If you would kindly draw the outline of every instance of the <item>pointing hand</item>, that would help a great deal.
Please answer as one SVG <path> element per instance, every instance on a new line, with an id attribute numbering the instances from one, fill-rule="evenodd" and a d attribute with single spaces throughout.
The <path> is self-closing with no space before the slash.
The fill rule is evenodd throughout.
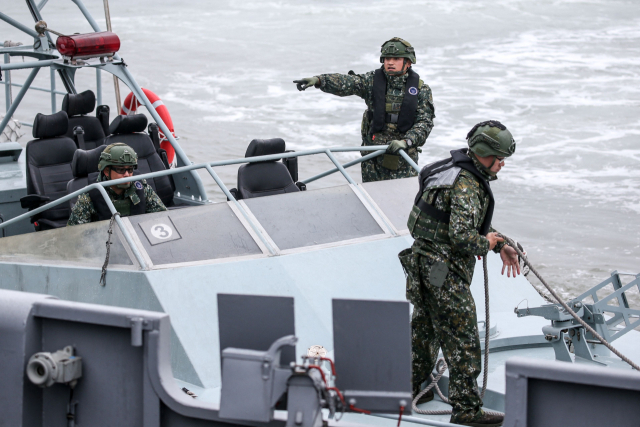
<path id="1" fill-rule="evenodd" d="M 309 87 L 318 85 L 320 81 L 318 77 L 311 77 L 309 78 L 305 78 L 298 80 L 294 80 L 293 83 L 296 83 L 298 91 L 303 91 Z"/>

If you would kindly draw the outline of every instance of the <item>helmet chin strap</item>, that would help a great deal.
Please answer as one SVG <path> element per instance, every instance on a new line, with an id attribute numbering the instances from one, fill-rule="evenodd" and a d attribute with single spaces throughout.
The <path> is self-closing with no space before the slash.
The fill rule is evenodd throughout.
<path id="1" fill-rule="evenodd" d="M 406 58 L 404 58 L 402 69 L 399 71 L 387 71 L 385 66 L 385 71 L 391 76 L 399 76 L 403 75 L 408 72 L 408 71 L 411 66 L 412 65 L 407 66 L 405 70 L 405 64 L 406 66 L 407 62 Z"/>
<path id="2" fill-rule="evenodd" d="M 477 161 L 477 166 L 484 172 L 489 175 L 493 177 L 497 176 L 497 172 L 493 172 L 491 169 L 495 164 L 497 160 L 497 156 L 492 156 L 495 158 L 494 159 L 490 167 L 487 167 L 483 165 L 478 158 L 476 154 L 469 150 L 469 153 L 472 154 Z"/>

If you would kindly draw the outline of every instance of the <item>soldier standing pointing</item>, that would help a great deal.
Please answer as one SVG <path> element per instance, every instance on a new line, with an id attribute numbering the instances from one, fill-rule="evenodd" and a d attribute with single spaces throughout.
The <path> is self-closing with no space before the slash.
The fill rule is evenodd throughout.
<path id="1" fill-rule="evenodd" d="M 412 348 L 414 397 L 434 368 L 439 348 L 443 352 L 450 373 L 449 397 L 452 407 L 451 423 L 473 426 L 502 426 L 502 416 L 489 414 L 482 410 L 482 402 L 476 380 L 481 371 L 481 351 L 475 305 L 470 288 L 477 256 L 486 256 L 489 250 L 499 253 L 508 276 L 521 274 L 516 250 L 504 244 L 491 225 L 495 201 L 488 182 L 496 179 L 505 159 L 515 152 L 516 145 L 510 132 L 499 121 L 487 121 L 475 125 L 467 135 L 468 148 L 451 151 L 451 157 L 424 167 L 419 176 L 420 189 L 409 217 L 408 227 L 415 240 L 411 249 L 406 249 L 398 255 L 407 275 L 407 297 L 414 307 L 412 318 Z"/>
<path id="2" fill-rule="evenodd" d="M 404 40 L 396 37 L 382 44 L 380 61 L 384 65 L 379 69 L 363 74 L 356 74 L 351 71 L 347 74 L 325 74 L 293 81 L 301 91 L 313 86 L 325 92 L 340 96 L 356 95 L 364 99 L 367 106 L 363 116 L 361 129 L 362 146 L 389 145 L 387 154 L 362 162 L 362 176 L 363 182 L 384 180 L 416 176 L 417 172 L 400 156 L 396 154 L 399 149 L 403 149 L 417 164 L 420 148 L 425 142 L 433 126 L 434 108 L 431 90 L 412 69 L 411 65 L 417 63 L 414 48 Z"/>

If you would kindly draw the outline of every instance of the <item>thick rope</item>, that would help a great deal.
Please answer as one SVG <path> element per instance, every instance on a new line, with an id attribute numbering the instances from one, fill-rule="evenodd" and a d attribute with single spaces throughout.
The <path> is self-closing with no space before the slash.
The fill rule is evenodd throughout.
<path id="1" fill-rule="evenodd" d="M 106 281 L 107 267 L 109 263 L 110 255 L 110 249 L 112 244 L 111 240 L 113 232 L 113 223 L 114 225 L 116 215 L 120 214 L 116 212 L 112 216 L 110 220 L 108 231 L 108 238 L 106 244 L 106 254 L 105 261 L 102 267 L 101 277 L 99 282 L 102 287 L 106 286 Z"/>
<path id="2" fill-rule="evenodd" d="M 485 392 L 487 387 L 488 379 L 488 367 L 490 343 L 490 326 L 489 293 L 488 284 L 489 280 L 488 277 L 487 254 L 483 258 L 483 264 L 485 299 L 485 353 L 483 371 L 483 384 L 481 394 L 481 398 L 484 398 Z"/>
<path id="3" fill-rule="evenodd" d="M 518 254 L 524 261 L 528 265 L 530 269 L 561 306 L 578 322 L 597 339 L 604 345 L 621 359 L 630 365 L 634 369 L 640 371 L 640 367 L 617 350 L 581 318 L 568 306 L 546 282 L 537 271 L 518 247 L 516 243 L 510 238 L 502 234 L 498 234 L 504 238 L 507 244 L 516 250 Z"/>
<path id="4" fill-rule="evenodd" d="M 441 400 L 445 403 L 450 404 L 449 400 L 442 393 L 437 384 L 440 379 L 447 368 L 447 364 L 443 357 L 436 362 L 436 370 L 438 373 L 435 378 L 430 374 L 429 378 L 432 382 L 416 396 L 412 403 L 412 410 L 419 414 L 430 415 L 450 415 L 453 410 L 422 410 L 416 407 L 418 400 L 430 390 L 434 387 Z M 483 263 L 485 300 L 485 353 L 483 371 L 483 384 L 480 398 L 484 398 L 485 393 L 488 381 L 488 360 L 490 345 L 490 326 L 489 293 L 489 284 L 488 275 L 487 256 L 483 256 Z M 491 411 L 483 409 L 484 413 L 495 415 L 505 415 L 501 412 Z"/>

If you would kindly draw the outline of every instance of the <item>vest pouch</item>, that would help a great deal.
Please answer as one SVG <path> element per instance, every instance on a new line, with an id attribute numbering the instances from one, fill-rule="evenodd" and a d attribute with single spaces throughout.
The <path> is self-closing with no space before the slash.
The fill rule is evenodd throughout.
<path id="1" fill-rule="evenodd" d="M 400 166 L 400 159 L 401 157 L 397 155 L 388 154 L 384 154 L 383 157 L 382 166 L 390 170 L 398 170 Z"/>
<path id="2" fill-rule="evenodd" d="M 399 253 L 398 257 L 405 273 L 406 277 L 406 297 L 412 304 L 417 305 L 422 303 L 422 297 L 420 291 L 420 271 L 418 261 L 418 255 L 414 254 L 411 248 L 407 248 Z"/>
<path id="3" fill-rule="evenodd" d="M 120 214 L 121 217 L 125 216 L 129 216 L 131 212 L 131 204 L 132 204 L 129 198 L 125 199 L 119 200 L 115 200 L 114 199 L 113 204 L 115 208 Z"/>

